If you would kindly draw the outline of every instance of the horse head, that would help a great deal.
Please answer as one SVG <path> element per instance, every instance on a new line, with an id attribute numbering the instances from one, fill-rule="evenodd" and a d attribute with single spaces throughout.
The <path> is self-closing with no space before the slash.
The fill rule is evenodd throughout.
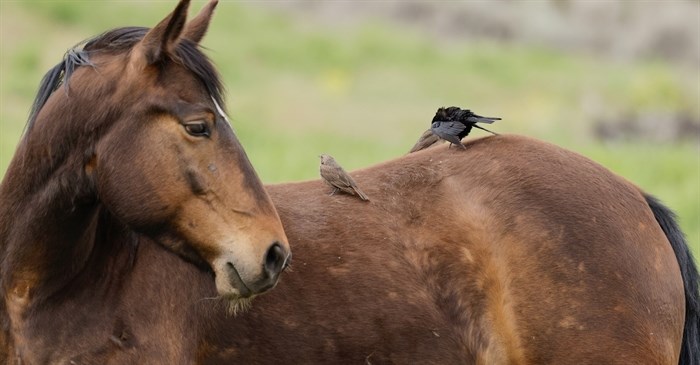
<path id="1" fill-rule="evenodd" d="M 65 61 L 47 74 L 36 102 L 25 138 L 16 156 L 30 171 L 48 155 L 50 168 L 44 168 L 45 179 L 35 179 L 37 186 L 53 179 L 65 181 L 57 185 L 74 187 L 53 190 L 72 191 L 71 202 L 91 201 L 106 208 L 114 218 L 136 232 L 152 238 L 168 249 L 195 264 L 211 269 L 215 275 L 216 288 L 220 296 L 234 301 L 251 297 L 275 286 L 290 257 L 289 246 L 277 212 L 233 131 L 223 110 L 222 87 L 215 69 L 197 46 L 204 35 L 216 5 L 216 0 L 209 3 L 193 21 L 185 22 L 189 1 L 181 0 L 172 13 L 151 29 L 136 27 L 115 29 L 90 40 L 80 49 L 69 51 Z M 64 170 L 73 172 L 61 175 Z"/>

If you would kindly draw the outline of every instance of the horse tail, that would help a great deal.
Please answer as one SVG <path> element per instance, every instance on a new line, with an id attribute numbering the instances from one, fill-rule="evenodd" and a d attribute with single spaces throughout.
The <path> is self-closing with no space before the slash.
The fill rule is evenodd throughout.
<path id="1" fill-rule="evenodd" d="M 677 223 L 675 214 L 658 200 L 652 196 L 644 194 L 646 200 L 660 226 L 671 244 L 680 268 L 685 290 L 685 299 L 686 305 L 684 330 L 679 361 L 679 365 L 693 365 L 700 364 L 700 296 L 699 287 L 700 277 L 684 235 Z"/>

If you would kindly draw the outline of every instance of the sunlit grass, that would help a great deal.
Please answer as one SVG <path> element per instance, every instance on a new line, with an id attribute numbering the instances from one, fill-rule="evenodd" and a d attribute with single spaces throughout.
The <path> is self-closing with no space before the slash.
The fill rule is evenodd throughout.
<path id="1" fill-rule="evenodd" d="M 700 146 L 696 143 L 690 143 L 673 146 L 663 145 L 651 145 L 639 143 L 626 143 L 614 145 L 586 145 L 574 149 L 626 178 L 644 190 L 660 199 L 677 213 L 682 227 L 696 256 L 700 255 Z"/>

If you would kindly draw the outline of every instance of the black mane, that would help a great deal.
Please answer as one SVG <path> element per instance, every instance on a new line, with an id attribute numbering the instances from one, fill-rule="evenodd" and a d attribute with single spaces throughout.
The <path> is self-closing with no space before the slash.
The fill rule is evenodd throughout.
<path id="1" fill-rule="evenodd" d="M 145 27 L 124 27 L 111 30 L 93 38 L 82 42 L 67 51 L 62 61 L 48 71 L 42 79 L 36 96 L 32 105 L 25 133 L 29 133 L 39 112 L 53 92 L 63 84 L 68 91 L 70 78 L 75 69 L 81 66 L 90 66 L 95 67 L 90 60 L 90 55 L 94 53 L 120 53 L 129 50 L 145 36 L 149 29 Z M 170 60 L 180 64 L 196 75 L 203 83 L 209 93 L 223 109 L 224 106 L 223 97 L 224 90 L 218 73 L 209 59 L 200 50 L 197 44 L 187 39 L 181 39 L 175 51 L 175 55 Z"/>

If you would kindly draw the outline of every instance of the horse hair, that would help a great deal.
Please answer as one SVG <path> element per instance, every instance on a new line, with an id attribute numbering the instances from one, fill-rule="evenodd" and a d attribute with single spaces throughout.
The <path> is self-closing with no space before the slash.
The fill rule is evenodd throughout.
<path id="1" fill-rule="evenodd" d="M 77 67 L 84 66 L 95 66 L 90 59 L 91 54 L 100 52 L 117 53 L 129 50 L 145 36 L 149 29 L 145 27 L 122 27 L 105 32 L 100 35 L 82 42 L 67 51 L 62 61 L 48 71 L 42 79 L 36 96 L 32 105 L 25 132 L 25 136 L 30 132 L 39 112 L 53 92 L 63 85 L 68 91 L 70 78 Z M 169 60 L 180 64 L 196 75 L 203 83 L 209 93 L 220 106 L 224 107 L 223 97 L 224 88 L 219 76 L 211 61 L 200 51 L 197 44 L 187 39 L 181 39 L 178 44 L 173 55 L 169 55 Z"/>
<path id="2" fill-rule="evenodd" d="M 680 268 L 685 290 L 686 306 L 685 324 L 679 364 L 700 364 L 700 293 L 699 288 L 700 276 L 692 255 L 689 249 L 684 235 L 676 221 L 676 215 L 653 196 L 645 194 L 645 198 L 657 221 L 671 244 Z"/>

